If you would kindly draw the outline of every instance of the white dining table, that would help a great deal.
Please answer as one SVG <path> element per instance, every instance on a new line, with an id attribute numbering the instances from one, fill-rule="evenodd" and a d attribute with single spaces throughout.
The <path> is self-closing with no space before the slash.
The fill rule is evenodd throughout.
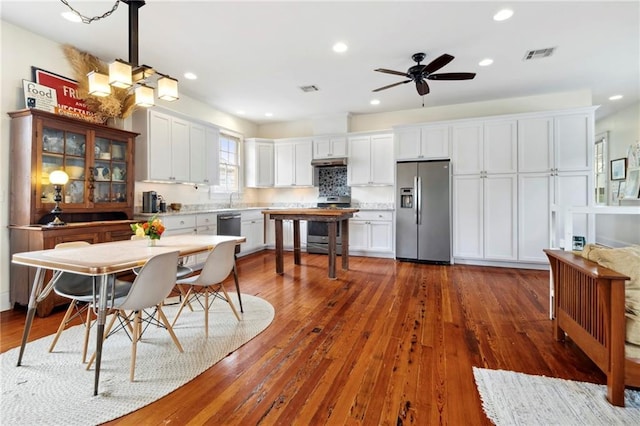
<path id="1" fill-rule="evenodd" d="M 108 294 L 108 276 L 144 265 L 153 256 L 167 252 L 178 251 L 180 258 L 211 251 L 217 244 L 228 241 L 234 241 L 238 244 L 245 242 L 245 237 L 239 236 L 195 235 L 175 235 L 161 238 L 154 247 L 149 247 L 145 239 L 108 242 L 61 250 L 52 249 L 18 253 L 12 256 L 13 263 L 37 268 L 29 300 L 27 315 L 17 366 L 21 365 L 32 322 L 35 315 L 37 304 L 49 295 L 53 287 L 57 274 L 44 286 L 44 278 L 46 270 L 67 272 L 97 277 L 99 282 L 96 298 L 98 302 L 97 317 L 97 330 L 94 390 L 94 395 L 98 395 L 98 389 L 105 320 L 109 307 L 107 297 L 99 297 Z"/>

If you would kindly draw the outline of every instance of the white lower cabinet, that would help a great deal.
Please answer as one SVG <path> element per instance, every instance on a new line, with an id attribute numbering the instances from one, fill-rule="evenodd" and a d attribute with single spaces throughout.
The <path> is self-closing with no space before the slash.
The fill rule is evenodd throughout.
<path id="1" fill-rule="evenodd" d="M 196 214 L 196 233 L 199 235 L 217 235 L 217 214 L 213 213 L 205 213 L 201 214 Z M 195 256 L 195 262 L 200 264 L 205 262 L 207 257 L 208 257 L 209 253 L 203 253 Z"/>
<path id="2" fill-rule="evenodd" d="M 546 256 L 542 250 L 549 247 L 550 239 L 559 243 L 564 236 L 564 219 L 561 206 L 587 206 L 589 198 L 589 187 L 590 173 L 579 172 L 521 173 L 518 178 L 519 206 L 518 234 L 519 232 L 518 259 L 525 262 L 547 262 Z M 587 236 L 588 224 L 588 214 L 573 214 L 573 235 Z M 555 227 L 552 227 L 550 210 L 553 205 L 559 206 L 555 218 Z M 557 235 L 551 235 L 551 229 L 556 229 Z M 564 242 L 563 246 L 573 242 Z"/>
<path id="3" fill-rule="evenodd" d="M 195 214 L 191 215 L 184 215 L 163 216 L 161 219 L 165 227 L 165 231 L 162 236 L 183 235 L 194 235 L 197 233 L 196 216 Z M 182 259 L 183 263 L 188 266 L 198 263 L 198 260 L 196 256 L 189 256 Z"/>
<path id="4" fill-rule="evenodd" d="M 164 236 L 177 235 L 192 234 L 196 234 L 196 214 L 191 215 L 185 215 L 163 216 L 161 219 L 165 227 Z"/>
<path id="5" fill-rule="evenodd" d="M 240 255 L 251 253 L 262 250 L 264 247 L 264 219 L 261 210 L 250 210 L 241 212 L 241 235 L 246 238 L 246 242 L 240 245 Z"/>
<path id="6" fill-rule="evenodd" d="M 393 213 L 389 211 L 361 211 L 354 214 L 353 218 L 349 222 L 349 250 L 350 254 L 359 254 L 376 257 L 393 257 Z"/>
<path id="7" fill-rule="evenodd" d="M 454 176 L 453 201 L 453 245 L 454 257 L 465 259 L 471 259 L 497 261 L 512 261 L 517 259 L 517 182 L 515 174 L 498 174 L 496 175 L 470 175 Z"/>

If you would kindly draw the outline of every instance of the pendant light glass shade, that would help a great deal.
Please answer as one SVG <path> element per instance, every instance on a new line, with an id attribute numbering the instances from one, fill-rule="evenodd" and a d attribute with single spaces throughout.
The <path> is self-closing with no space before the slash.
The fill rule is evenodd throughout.
<path id="1" fill-rule="evenodd" d="M 158 86 L 157 91 L 159 99 L 170 101 L 174 101 L 178 99 L 178 81 L 174 79 L 167 76 L 164 76 L 157 80 Z"/>
<path id="2" fill-rule="evenodd" d="M 120 60 L 114 60 L 109 66 L 109 84 L 112 86 L 124 89 L 131 87 L 132 83 L 132 69 L 131 65 Z"/>
<path id="3" fill-rule="evenodd" d="M 139 85 L 135 90 L 135 104 L 139 106 L 146 107 L 150 107 L 154 105 L 154 93 L 153 88 L 145 85 Z"/>
<path id="4" fill-rule="evenodd" d="M 88 92 L 90 95 L 102 97 L 109 96 L 111 93 L 111 87 L 109 84 L 109 76 L 100 73 L 96 71 L 92 71 L 87 74 L 88 82 L 89 87 Z"/>

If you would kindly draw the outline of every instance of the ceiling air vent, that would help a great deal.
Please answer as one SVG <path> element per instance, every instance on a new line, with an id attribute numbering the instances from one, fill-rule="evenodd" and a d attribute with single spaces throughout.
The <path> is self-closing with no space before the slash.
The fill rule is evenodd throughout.
<path id="1" fill-rule="evenodd" d="M 319 91 L 319 88 L 315 85 L 308 85 L 304 86 L 300 86 L 300 89 L 304 92 L 314 92 Z"/>
<path id="2" fill-rule="evenodd" d="M 531 50 L 527 52 L 526 53 L 523 59 L 523 60 L 527 61 L 528 60 L 536 59 L 548 57 L 552 55 L 555 49 L 555 47 L 551 47 L 553 48 L 549 48 L 541 49 Z"/>

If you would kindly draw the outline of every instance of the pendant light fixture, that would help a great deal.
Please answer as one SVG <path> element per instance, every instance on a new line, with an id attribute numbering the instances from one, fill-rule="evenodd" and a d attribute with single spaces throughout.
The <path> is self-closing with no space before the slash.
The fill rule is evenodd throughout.
<path id="1" fill-rule="evenodd" d="M 153 87 L 149 85 L 151 77 L 156 74 L 160 77 L 156 80 L 157 88 L 157 98 L 167 101 L 174 101 L 179 99 L 178 90 L 178 80 L 167 75 L 156 72 L 153 68 L 146 65 L 138 65 L 138 9 L 146 4 L 144 0 L 121 0 L 116 2 L 110 11 L 100 16 L 90 18 L 86 17 L 74 9 L 66 2 L 61 0 L 66 5 L 70 8 L 72 12 L 79 16 L 84 23 L 90 23 L 108 16 L 116 10 L 120 1 L 126 3 L 129 8 L 129 62 L 118 59 L 109 64 L 109 75 L 102 74 L 96 70 L 87 74 L 89 86 L 88 94 L 95 96 L 109 96 L 111 92 L 111 86 L 123 89 L 133 88 L 135 96 L 135 104 L 144 107 L 149 107 L 155 105 Z"/>
<path id="2" fill-rule="evenodd" d="M 100 73 L 96 71 L 92 71 L 87 74 L 89 89 L 88 91 L 90 95 L 101 97 L 105 97 L 111 95 L 111 87 L 109 83 L 109 76 Z"/>

